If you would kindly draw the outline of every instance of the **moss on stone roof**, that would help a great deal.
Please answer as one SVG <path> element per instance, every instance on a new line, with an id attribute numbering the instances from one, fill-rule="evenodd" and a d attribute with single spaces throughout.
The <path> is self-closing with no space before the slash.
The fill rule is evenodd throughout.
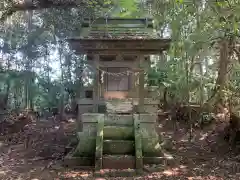
<path id="1" fill-rule="evenodd" d="M 157 34 L 153 30 L 153 26 L 152 19 L 137 19 L 117 18 L 105 19 L 101 18 L 101 19 L 95 22 L 90 23 L 89 21 L 88 25 L 85 20 L 85 25 L 84 30 L 82 34 L 82 38 L 91 39 L 153 39 L 158 38 Z"/>

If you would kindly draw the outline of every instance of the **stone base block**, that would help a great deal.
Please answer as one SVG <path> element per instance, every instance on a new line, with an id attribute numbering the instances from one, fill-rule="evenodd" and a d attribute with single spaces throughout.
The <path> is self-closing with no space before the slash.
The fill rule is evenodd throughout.
<path id="1" fill-rule="evenodd" d="M 134 141 L 124 140 L 104 140 L 103 145 L 103 154 L 120 155 L 130 154 L 133 155 L 135 151 L 135 146 Z"/>
<path id="2" fill-rule="evenodd" d="M 133 127 L 117 126 L 105 126 L 103 132 L 104 130 L 104 139 L 113 140 L 134 140 L 134 129 Z"/>
<path id="3" fill-rule="evenodd" d="M 135 160 L 136 162 L 135 156 L 127 156 L 129 155 L 122 156 L 114 155 L 108 156 L 110 155 L 104 156 L 103 157 L 103 169 L 135 169 Z M 65 157 L 63 162 L 66 167 L 84 169 L 94 169 L 95 161 L 95 160 L 94 156 L 90 157 L 73 157 L 73 151 L 72 151 Z M 166 157 L 161 156 L 163 157 L 143 157 L 143 164 L 146 165 L 157 164 L 172 165 L 176 164 L 173 158 L 169 156 L 169 157 L 164 156 Z"/>
<path id="4" fill-rule="evenodd" d="M 103 169 L 135 169 L 135 158 L 134 156 L 122 155 L 104 155 L 103 158 Z"/>

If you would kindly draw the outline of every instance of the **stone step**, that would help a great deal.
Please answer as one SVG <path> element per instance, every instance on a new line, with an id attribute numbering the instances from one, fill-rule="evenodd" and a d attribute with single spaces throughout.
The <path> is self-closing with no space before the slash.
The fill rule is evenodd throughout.
<path id="1" fill-rule="evenodd" d="M 104 155 L 102 160 L 103 168 L 104 169 L 135 169 L 135 156 L 123 155 Z"/>
<path id="2" fill-rule="evenodd" d="M 157 119 L 157 114 L 151 114 L 145 113 L 143 114 L 133 114 L 129 115 L 123 114 L 108 114 L 105 116 L 104 123 L 105 126 L 133 126 L 134 124 L 134 116 L 139 116 L 139 120 L 140 122 L 144 122 L 155 123 Z"/>
<path id="3" fill-rule="evenodd" d="M 141 113 L 143 114 L 118 114 L 112 113 L 108 114 L 94 113 L 86 113 L 82 115 L 82 122 L 85 123 L 97 123 L 98 121 L 98 119 L 104 118 L 104 125 L 111 126 L 119 126 L 117 125 L 124 126 L 133 126 L 134 116 L 139 116 L 139 120 L 142 124 L 142 122 L 151 123 L 155 123 L 157 118 L 157 114 Z"/>
<path id="4" fill-rule="evenodd" d="M 133 140 L 134 138 L 134 129 L 133 127 L 121 126 L 105 126 L 103 131 L 104 133 L 104 139 L 109 140 Z"/>
<path id="5" fill-rule="evenodd" d="M 120 155 L 133 155 L 135 152 L 135 145 L 134 141 L 126 140 L 104 140 L 103 145 L 103 154 Z"/>
<path id="6" fill-rule="evenodd" d="M 106 116 L 104 122 L 105 125 L 112 126 L 133 126 L 134 122 L 132 113 L 131 115 L 121 114 L 109 114 L 107 115 Z"/>

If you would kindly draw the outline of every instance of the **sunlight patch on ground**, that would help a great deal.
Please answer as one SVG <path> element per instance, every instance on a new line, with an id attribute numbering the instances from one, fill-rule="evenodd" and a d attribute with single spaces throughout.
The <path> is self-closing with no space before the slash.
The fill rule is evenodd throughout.
<path id="1" fill-rule="evenodd" d="M 4 143 L 0 141 L 0 150 L 4 145 Z"/>
<path id="2" fill-rule="evenodd" d="M 224 179 L 219 177 L 213 176 L 196 176 L 194 177 L 189 177 L 186 179 L 191 180 L 201 180 L 205 179 L 212 180 L 222 180 Z"/>
<path id="3" fill-rule="evenodd" d="M 164 157 L 167 159 L 174 159 L 172 155 L 165 152 L 164 153 Z"/>
<path id="4" fill-rule="evenodd" d="M 64 176 L 64 178 L 69 178 L 84 177 L 88 177 L 89 175 L 89 173 L 88 172 L 84 172 L 70 171 L 71 172 L 67 172 Z"/>
<path id="5" fill-rule="evenodd" d="M 201 138 L 198 140 L 202 140 L 201 141 L 206 139 L 208 135 L 208 133 L 204 133 L 206 134 L 201 134 Z"/>
<path id="6" fill-rule="evenodd" d="M 55 126 L 54 129 L 58 130 L 60 127 L 61 126 Z"/>
<path id="7" fill-rule="evenodd" d="M 180 175 L 179 169 L 177 168 L 173 169 L 171 169 L 163 171 L 163 174 L 166 176 L 175 176 Z"/>
<path id="8" fill-rule="evenodd" d="M 2 171 L 1 169 L 0 174 L 1 175 L 6 175 L 8 173 L 6 171 Z"/>
<path id="9" fill-rule="evenodd" d="M 69 123 L 74 123 L 75 121 L 75 120 L 71 118 L 71 119 L 68 120 Z"/>
<path id="10" fill-rule="evenodd" d="M 188 138 L 187 137 L 183 137 L 180 141 L 181 142 L 189 142 Z"/>

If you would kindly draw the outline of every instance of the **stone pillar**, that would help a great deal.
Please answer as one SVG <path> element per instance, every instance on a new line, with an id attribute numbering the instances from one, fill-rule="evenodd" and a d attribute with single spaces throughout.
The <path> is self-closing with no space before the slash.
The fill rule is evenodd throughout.
<path id="1" fill-rule="evenodd" d="M 106 79 L 105 76 L 106 78 L 106 74 L 101 74 L 104 72 L 101 72 L 100 75 L 100 81 L 99 86 L 100 84 L 99 90 L 100 88 L 99 97 L 100 98 L 104 98 L 105 87 L 106 81 L 105 83 Z M 103 77 L 103 82 L 102 79 L 102 75 Z"/>
<path id="2" fill-rule="evenodd" d="M 82 115 L 83 130 L 82 132 L 78 132 L 77 135 L 79 141 L 74 153 L 74 156 L 83 157 L 94 157 L 95 155 L 96 149 L 96 145 L 97 127 L 99 119 L 101 121 L 105 120 L 104 119 L 104 114 L 90 113 L 86 113 Z"/>
<path id="3" fill-rule="evenodd" d="M 145 81 L 144 86 L 145 84 L 145 90 L 149 88 L 147 87 L 148 85 L 148 72 L 147 74 L 148 70 L 152 67 L 151 66 L 150 56 L 144 56 L 144 69 L 145 73 L 144 77 Z"/>
<path id="4" fill-rule="evenodd" d="M 98 54 L 94 56 L 94 64 L 95 72 L 94 81 L 93 96 L 93 106 L 94 104 L 93 112 L 97 113 L 98 112 L 98 108 L 99 94 L 99 84 L 100 86 L 99 79 L 99 68 L 98 70 L 99 64 L 99 56 Z"/>
<path id="5" fill-rule="evenodd" d="M 140 71 L 139 74 L 139 78 L 138 93 L 139 102 L 138 105 L 138 111 L 139 113 L 143 113 L 144 111 L 144 93 L 145 95 L 144 90 L 144 71 Z M 139 59 L 139 68 L 143 69 L 144 57 L 143 55 L 142 55 L 138 57 Z"/>
<path id="6" fill-rule="evenodd" d="M 162 140 L 159 136 L 156 130 L 156 121 L 157 115 L 155 114 L 134 114 L 134 121 L 138 121 L 140 124 L 140 130 L 142 142 L 142 150 L 143 156 L 148 157 L 161 156 L 163 155 L 161 147 Z"/>

